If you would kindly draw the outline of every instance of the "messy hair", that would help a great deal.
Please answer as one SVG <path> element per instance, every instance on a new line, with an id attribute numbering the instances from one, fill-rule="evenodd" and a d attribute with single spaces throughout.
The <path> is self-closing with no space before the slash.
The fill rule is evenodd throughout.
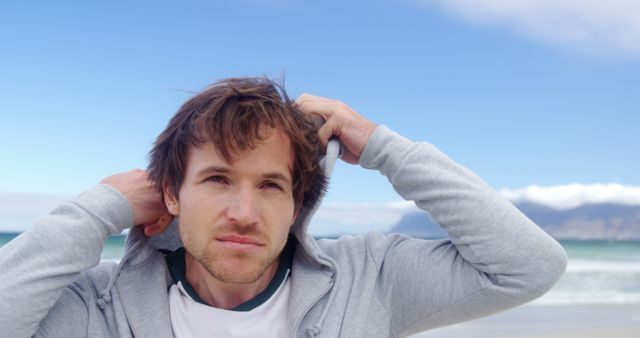
<path id="1" fill-rule="evenodd" d="M 264 127 L 279 128 L 290 138 L 294 158 L 292 171 L 293 185 L 293 196 L 296 208 L 314 205 L 326 187 L 326 178 L 319 164 L 321 149 L 316 126 L 310 117 L 300 111 L 289 98 L 281 85 L 266 78 L 229 78 L 216 82 L 183 104 L 157 139 L 149 155 L 148 174 L 159 192 L 163 192 L 163 184 L 167 184 L 175 196 L 179 198 L 179 190 L 184 180 L 189 151 L 211 141 L 226 161 L 230 163 L 234 155 L 253 148 L 265 138 Z"/>

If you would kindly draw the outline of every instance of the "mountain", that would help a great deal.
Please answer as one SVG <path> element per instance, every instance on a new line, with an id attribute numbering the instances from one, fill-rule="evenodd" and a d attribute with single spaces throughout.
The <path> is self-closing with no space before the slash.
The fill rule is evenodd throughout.
<path id="1" fill-rule="evenodd" d="M 559 210 L 539 204 L 528 202 L 515 204 L 523 213 L 553 237 L 557 239 L 595 239 L 618 240 L 640 240 L 640 205 L 626 205 L 610 203 L 587 204 L 567 210 Z M 425 212 L 417 212 L 413 211 L 404 215 L 402 219 L 393 227 L 390 232 L 402 233 L 416 237 L 441 238 L 446 236 L 445 232 L 437 225 L 431 221 L 429 215 Z"/>
<path id="2" fill-rule="evenodd" d="M 413 237 L 430 238 L 442 238 L 447 237 L 446 232 L 436 223 L 431 220 L 429 214 L 425 212 L 417 212 L 413 211 L 405 214 L 401 219 L 390 231 L 392 233 L 402 233 Z"/>

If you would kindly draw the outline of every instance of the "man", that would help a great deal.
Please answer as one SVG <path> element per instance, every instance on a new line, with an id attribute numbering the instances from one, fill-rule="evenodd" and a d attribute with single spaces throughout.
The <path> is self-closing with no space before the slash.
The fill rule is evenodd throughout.
<path id="1" fill-rule="evenodd" d="M 542 296 L 558 279 L 567 265 L 562 247 L 471 172 L 449 159 L 431 144 L 412 142 L 383 126 L 376 126 L 341 102 L 304 94 L 294 103 L 268 79 L 245 78 L 221 80 L 184 104 L 155 142 L 148 172 L 134 171 L 108 177 L 97 186 L 44 216 L 30 229 L 0 250 L 0 335 L 11 337 L 107 337 L 398 337 L 498 312 Z M 315 241 L 307 232 L 308 223 L 317 207 L 340 147 L 336 139 L 343 145 L 343 161 L 379 171 L 388 178 L 400 195 L 428 211 L 449 234 L 447 240 L 427 240 L 375 233 Z M 99 263 L 102 244 L 106 236 L 130 228 L 124 256 L 119 263 Z M 310 117 L 320 117 L 326 122 L 317 130 Z"/>

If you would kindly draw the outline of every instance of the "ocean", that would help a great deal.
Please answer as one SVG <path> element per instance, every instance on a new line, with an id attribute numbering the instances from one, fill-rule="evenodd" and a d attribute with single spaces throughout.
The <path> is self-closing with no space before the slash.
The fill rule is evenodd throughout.
<path id="1" fill-rule="evenodd" d="M 532 303 L 542 305 L 633 304 L 640 304 L 640 241 L 631 241 L 569 240 L 560 242 L 567 252 L 569 258 L 567 271 L 556 285 L 546 294 Z M 113 236 L 106 239 L 102 254 L 102 260 L 119 260 L 123 253 L 125 236 Z M 17 235 L 15 234 L 0 234 L 0 247 L 7 243 Z"/>
<path id="2" fill-rule="evenodd" d="M 554 287 L 546 294 L 533 303 L 538 304 L 560 305 L 581 304 L 640 304 L 640 241 L 580 241 L 560 241 L 567 252 L 569 258 L 566 272 Z"/>

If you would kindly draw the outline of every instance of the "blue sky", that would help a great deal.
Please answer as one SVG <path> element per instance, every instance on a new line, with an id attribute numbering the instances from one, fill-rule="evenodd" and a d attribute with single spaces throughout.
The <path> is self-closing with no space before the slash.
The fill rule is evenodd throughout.
<path id="1" fill-rule="evenodd" d="M 576 6 L 575 12 L 559 12 L 524 1 L 522 7 L 510 12 L 493 7 L 497 1 L 428 1 L 412 0 L 334 1 L 245 0 L 239 1 L 141 1 L 137 2 L 3 1 L 0 5 L 0 153 L 0 192 L 73 196 L 97 183 L 106 175 L 135 168 L 145 168 L 151 143 L 183 101 L 212 81 L 231 76 L 279 76 L 286 71 L 286 87 L 293 98 L 304 92 L 340 99 L 375 122 L 385 124 L 411 139 L 432 142 L 460 163 L 469 167 L 496 189 L 520 189 L 531 185 L 550 186 L 569 184 L 617 183 L 628 186 L 639 185 L 640 47 L 640 28 L 628 14 L 632 2 L 620 0 L 609 3 L 607 11 Z M 342 163 L 336 170 L 326 202 L 330 204 L 386 203 L 400 200 L 383 176 Z M 593 23 L 612 22 L 605 30 Z M 575 13 L 590 13 L 586 18 L 576 17 Z M 547 20 L 552 12 L 555 22 Z"/>

